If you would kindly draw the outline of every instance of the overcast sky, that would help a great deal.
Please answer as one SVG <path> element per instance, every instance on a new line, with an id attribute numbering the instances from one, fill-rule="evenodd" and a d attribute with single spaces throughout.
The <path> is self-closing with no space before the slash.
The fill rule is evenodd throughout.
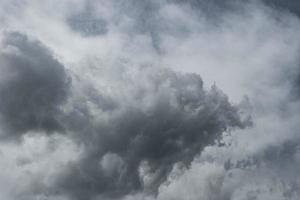
<path id="1" fill-rule="evenodd" d="M 300 131 L 300 3 L 296 0 L 225 0 L 69 0 L 0 0 L 0 200 L 300 200 Z"/>

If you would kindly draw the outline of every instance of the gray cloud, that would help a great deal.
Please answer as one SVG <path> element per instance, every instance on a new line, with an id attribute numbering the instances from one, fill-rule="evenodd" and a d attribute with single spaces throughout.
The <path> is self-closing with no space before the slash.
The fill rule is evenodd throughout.
<path id="1" fill-rule="evenodd" d="M 77 12 L 79 13 L 72 13 L 71 15 L 67 17 L 67 23 L 73 31 L 80 33 L 82 36 L 91 37 L 106 34 L 108 30 L 107 29 L 107 22 L 96 14 L 96 10 L 95 12 L 93 6 L 91 3 L 87 3 L 84 9 Z"/>
<path id="2" fill-rule="evenodd" d="M 177 162 L 187 167 L 195 156 L 206 146 L 215 142 L 223 132 L 230 128 L 244 128 L 249 121 L 241 121 L 238 108 L 231 105 L 228 101 L 227 96 L 214 86 L 210 91 L 203 90 L 203 84 L 199 75 L 193 74 L 182 74 L 173 72 L 169 70 L 163 70 L 158 72 L 153 72 L 146 76 L 146 82 L 154 89 L 149 91 L 144 85 L 139 90 L 139 103 L 152 96 L 151 106 L 145 109 L 143 105 L 133 106 L 126 105 L 124 109 L 104 123 L 98 123 L 85 122 L 84 131 L 79 134 L 85 149 L 84 153 L 80 160 L 70 164 L 58 177 L 55 191 L 69 194 L 72 199 L 84 199 L 102 195 L 111 197 L 142 190 L 154 193 L 165 179 Z M 113 165 L 118 162 L 118 168 L 108 168 L 104 166 Z M 147 71 L 141 71 L 144 77 Z M 101 104 L 101 100 L 94 103 Z M 149 176 L 149 181 L 144 180 Z"/>
<path id="3" fill-rule="evenodd" d="M 24 0 L 22 4 L 17 1 L 4 0 L 2 4 L 10 11 L 3 9 L 0 18 L 8 28 L 20 30 L 37 37 L 60 57 L 60 61 L 56 60 L 50 51 L 40 42 L 31 39 L 20 33 L 11 33 L 4 35 L 0 59 L 1 69 L 0 81 L 1 103 L 1 130 L 3 137 L 22 137 L 23 141 L 17 145 L 1 140 L 0 157 L 0 198 L 11 200 L 19 199 L 80 200 L 118 199 L 127 200 L 182 200 L 217 200 L 282 199 L 293 200 L 299 199 L 299 138 L 298 134 L 299 108 L 298 94 L 299 48 L 299 19 L 276 4 L 264 4 L 259 1 L 201 1 L 196 0 L 144 1 L 133 0 L 117 1 L 54 0 L 50 2 Z M 238 104 L 245 93 L 250 97 Z M 218 83 L 209 88 L 213 82 Z"/>
<path id="4" fill-rule="evenodd" d="M 0 107 L 2 126 L 6 127 L 4 128 L 2 137 L 16 137 L 30 130 L 44 130 L 49 132 L 63 129 L 59 121 L 60 110 L 59 106 L 63 103 L 67 96 L 69 82 L 63 65 L 53 57 L 52 53 L 38 41 L 32 40 L 20 33 L 14 32 L 12 33 L 5 33 L 2 43 L 2 51 L 0 57 L 1 68 L 0 89 L 1 98 L 0 99 Z"/>
<path id="5" fill-rule="evenodd" d="M 286 10 L 290 12 L 294 13 L 299 16 L 300 14 L 300 5 L 299 1 L 293 0 L 264 0 L 267 4 L 275 8 L 280 9 Z"/>
<path id="6" fill-rule="evenodd" d="M 116 89 L 115 94 L 106 94 L 92 85 L 83 87 L 79 90 L 83 98 L 77 99 L 77 86 L 86 84 L 82 78 L 74 79 L 72 87 L 63 65 L 58 62 L 46 48 L 39 42 L 19 33 L 6 33 L 2 41 L 4 49 L 1 55 L 2 70 L 5 75 L 1 79 L 2 108 L 1 112 L 3 125 L 8 133 L 2 136 L 6 138 L 14 138 L 23 135 L 28 131 L 65 133 L 83 149 L 80 158 L 70 162 L 57 171 L 52 184 L 44 183 L 34 179 L 29 188 L 37 195 L 47 194 L 52 195 L 66 195 L 74 199 L 89 199 L 99 196 L 110 198 L 119 197 L 125 194 L 140 191 L 156 193 L 159 186 L 164 182 L 176 163 L 180 163 L 184 166 L 189 166 L 195 156 L 206 146 L 215 142 L 221 135 L 225 131 L 232 128 L 244 128 L 250 121 L 241 119 L 239 108 L 230 104 L 226 95 L 214 85 L 209 91 L 204 89 L 202 80 L 198 74 L 184 74 L 167 69 L 154 69 L 150 66 L 144 66 L 138 67 L 135 76 L 128 75 L 125 67 L 119 76 L 123 77 L 119 84 L 125 87 Z M 19 157 L 16 163 L 20 167 L 32 164 L 34 160 L 21 165 Z M 125 96 L 116 95 L 123 90 Z M 110 115 L 106 120 L 102 119 L 103 115 Z M 138 77 L 144 77 L 138 85 Z M 108 79 L 113 81 L 114 75 Z M 131 104 L 126 99 L 130 101 L 136 101 Z"/>

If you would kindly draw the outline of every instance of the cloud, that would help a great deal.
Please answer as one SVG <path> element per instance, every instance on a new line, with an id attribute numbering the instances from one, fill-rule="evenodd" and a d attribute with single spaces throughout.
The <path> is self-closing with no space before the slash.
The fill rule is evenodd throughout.
<path id="1" fill-rule="evenodd" d="M 93 6 L 91 3 L 87 3 L 84 10 L 79 12 L 80 13 L 75 13 L 68 17 L 67 18 L 67 23 L 73 31 L 80 33 L 83 36 L 89 37 L 106 34 L 108 30 L 107 29 L 107 25 L 105 20 L 97 16 L 97 15 L 94 10 Z"/>
<path id="2" fill-rule="evenodd" d="M 64 66 L 55 59 L 49 50 L 38 41 L 32 40 L 20 33 L 14 32 L 4 34 L 2 40 L 2 46 L 0 58 L 1 67 L 0 90 L 1 97 L 0 104 L 1 121 L 2 127 L 2 137 L 17 137 L 31 130 L 44 130 L 48 132 L 59 130 L 63 128 L 59 121 L 60 110 L 59 106 L 63 103 L 67 96 L 69 81 L 65 71 Z"/>
<path id="3" fill-rule="evenodd" d="M 41 42 L 31 39 L 20 33 L 13 32 L 3 34 L 3 48 L 2 61 L 4 65 L 3 71 L 6 75 L 2 80 L 2 92 L 8 101 L 3 101 L 3 126 L 8 132 L 4 137 L 26 139 L 27 135 L 54 132 L 58 134 L 62 133 L 72 140 L 80 153 L 78 159 L 69 161 L 47 175 L 38 175 L 34 173 L 28 177 L 28 185 L 23 192 L 18 193 L 19 198 L 41 197 L 45 195 L 54 197 L 59 196 L 76 199 L 97 198 L 117 198 L 123 195 L 137 191 L 157 192 L 158 188 L 166 179 L 175 164 L 179 163 L 184 166 L 188 166 L 197 154 L 206 146 L 218 140 L 223 132 L 229 129 L 240 128 L 245 128 L 250 121 L 241 119 L 239 107 L 230 104 L 227 96 L 214 85 L 210 90 L 205 90 L 200 75 L 189 73 L 181 73 L 165 68 L 123 60 L 97 70 L 99 63 L 96 59 L 94 64 L 90 58 L 87 63 L 83 62 L 68 71 L 64 67 Z M 36 160 L 19 157 L 16 161 L 17 168 L 24 168 Z M 20 101 L 12 101 L 18 94 Z M 48 176 L 53 176 L 48 182 Z M 69 76 L 73 79 L 71 83 Z"/>
<path id="4" fill-rule="evenodd" d="M 241 121 L 238 108 L 231 105 L 228 100 L 227 96 L 214 86 L 208 91 L 204 90 L 202 81 L 199 75 L 177 73 L 166 69 L 158 71 L 144 67 L 129 79 L 126 75 L 121 89 L 125 96 L 116 96 L 112 97 L 118 104 L 117 110 L 106 110 L 101 107 L 92 106 L 93 110 L 88 125 L 84 125 L 84 131 L 70 128 L 74 132 L 80 132 L 75 137 L 79 137 L 84 147 L 84 153 L 78 161 L 70 164 L 57 179 L 56 191 L 68 194 L 74 199 L 80 199 L 91 198 L 99 195 L 111 197 L 143 190 L 151 192 L 155 192 L 160 185 L 166 178 L 176 163 L 180 163 L 184 166 L 188 166 L 195 156 L 206 146 L 215 142 L 223 132 L 230 128 L 244 128 L 249 121 Z M 104 112 L 111 113 L 105 121 L 99 117 Z M 137 85 L 138 77 L 143 77 L 142 82 Z M 94 101 L 96 105 L 102 102 Z"/>
<path id="5" fill-rule="evenodd" d="M 4 1 L 0 3 L 1 7 L 0 21 L 5 29 L 14 31 L 1 33 L 0 74 L 1 151 L 0 161 L 2 168 L 0 197 L 10 200 L 45 199 L 55 200 L 84 199 L 92 200 L 105 199 L 125 200 L 142 199 L 148 200 L 203 199 L 217 200 L 264 199 L 299 199 L 299 144 L 298 128 L 299 118 L 298 84 L 299 74 L 299 20 L 296 15 L 258 1 L 235 2 L 199 1 L 101 1 L 97 2 L 81 0 L 41 2 L 24 0 L 21 4 L 17 1 Z M 11 143 L 8 139 L 23 139 L 18 143 Z"/>
<path id="6" fill-rule="evenodd" d="M 299 17 L 300 11 L 300 5 L 298 1 L 294 0 L 285 0 L 287 1 L 281 0 L 265 0 L 266 3 L 273 7 L 280 9 L 287 10 L 287 11 L 292 12 L 298 15 Z"/>
<path id="7" fill-rule="evenodd" d="M 57 175 L 58 169 L 66 165 L 71 161 L 77 160 L 81 152 L 75 144 L 68 138 L 64 135 L 54 134 L 48 135 L 42 134 L 38 135 L 33 133 L 24 135 L 22 142 L 17 145 L 14 143 L 9 143 L 1 141 L 1 154 L 0 156 L 1 170 L 0 174 L 1 180 L 0 198 L 7 199 L 20 199 L 25 200 L 35 198 L 63 199 L 64 195 L 56 195 L 55 193 L 50 197 L 48 191 L 44 188 L 50 188 L 53 181 L 53 177 Z"/>

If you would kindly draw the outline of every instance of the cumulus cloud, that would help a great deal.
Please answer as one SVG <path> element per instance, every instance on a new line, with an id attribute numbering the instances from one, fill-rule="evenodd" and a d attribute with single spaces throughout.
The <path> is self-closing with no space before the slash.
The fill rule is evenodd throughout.
<path id="1" fill-rule="evenodd" d="M 129 75 L 123 74 L 124 80 L 119 83 L 123 85 L 116 88 L 114 92 L 120 95 L 107 96 L 117 104 L 111 109 L 104 108 L 98 98 L 94 99 L 94 94 L 86 97 L 86 101 L 80 103 L 89 114 L 82 114 L 90 120 L 85 121 L 79 129 L 71 123 L 68 127 L 76 134 L 72 136 L 76 140 L 80 139 L 79 143 L 83 145 L 84 153 L 77 161 L 70 164 L 57 179 L 55 190 L 69 195 L 74 199 L 82 199 L 95 197 L 100 195 L 112 197 L 143 190 L 150 192 L 156 192 L 158 187 L 163 183 L 175 164 L 179 163 L 183 166 L 189 166 L 194 157 L 208 144 L 212 144 L 219 138 L 223 131 L 236 128 L 243 128 L 250 123 L 249 119 L 241 120 L 238 107 L 232 106 L 229 102 L 227 96 L 214 86 L 208 91 L 204 90 L 202 81 L 199 75 L 177 73 L 166 69 L 157 71 L 150 67 L 144 67 Z M 71 113 L 75 112 L 79 115 L 75 107 L 75 111 L 71 109 Z M 137 79 L 143 77 L 142 82 Z"/>
<path id="2" fill-rule="evenodd" d="M 114 62 L 111 67 L 103 68 L 100 73 L 87 71 L 80 76 L 78 70 L 85 70 L 82 68 L 71 70 L 67 73 L 64 68 L 39 41 L 30 40 L 27 36 L 19 33 L 4 33 L 3 38 L 3 72 L 7 74 L 3 80 L 3 102 L 2 111 L 4 131 L 8 131 L 6 137 L 21 136 L 25 137 L 33 132 L 37 134 L 46 132 L 64 133 L 76 143 L 82 152 L 77 160 L 72 161 L 62 166 L 54 173 L 51 183 L 41 183 L 33 176 L 27 190 L 29 194 L 42 195 L 64 195 L 74 199 L 80 199 L 104 197 L 119 197 L 124 194 L 139 191 L 157 192 L 158 187 L 165 181 L 173 166 L 177 163 L 188 167 L 194 157 L 208 144 L 212 144 L 219 138 L 222 133 L 230 128 L 243 128 L 251 122 L 247 119 L 242 121 L 239 108 L 230 104 L 226 95 L 214 85 L 210 90 L 204 89 L 201 77 L 196 74 L 184 74 L 168 69 L 159 68 L 148 64 L 143 65 L 132 63 L 133 69 L 129 69 L 131 63 L 121 62 L 122 66 L 117 66 Z M 85 74 L 106 82 L 106 91 L 102 91 L 99 82 L 94 79 L 85 78 Z M 20 168 L 33 161 L 26 159 L 17 159 L 16 163 Z M 97 68 L 99 63 L 87 63 L 87 69 Z M 14 98 L 18 95 L 20 100 L 15 103 Z M 69 76 L 74 79 L 71 85 Z M 115 70 L 120 70 L 117 75 Z"/>
<path id="3" fill-rule="evenodd" d="M 4 1 L 1 5 L 0 23 L 2 23 L 0 59 L 0 111 L 1 149 L 0 160 L 1 166 L 0 197 L 10 200 L 22 199 L 75 200 L 133 200 L 137 199 L 154 200 L 205 199 L 209 200 L 272 199 L 299 199 L 299 138 L 298 134 L 299 108 L 299 38 L 300 26 L 297 10 L 288 11 L 290 4 L 270 1 L 209 1 L 179 0 L 163 1 L 104 1 L 72 0 L 44 2 L 40 1 Z"/>
<path id="4" fill-rule="evenodd" d="M 16 31 L 11 33 L 5 33 L 2 38 L 0 62 L 1 64 L 1 76 L 0 80 L 1 84 L 0 89 L 1 98 L 0 102 L 1 106 L 1 124 L 4 129 L 1 130 L 3 137 L 16 137 L 30 130 L 45 130 L 48 132 L 62 129 L 63 128 L 59 121 L 60 106 L 66 98 L 68 89 L 69 82 L 64 68 L 62 64 L 54 58 L 50 51 L 39 42 L 30 39 L 26 36 Z"/>

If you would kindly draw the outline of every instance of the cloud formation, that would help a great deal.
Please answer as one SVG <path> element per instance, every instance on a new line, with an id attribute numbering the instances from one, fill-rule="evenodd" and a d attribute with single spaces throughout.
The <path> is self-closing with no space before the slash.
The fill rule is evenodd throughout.
<path id="1" fill-rule="evenodd" d="M 135 104 L 119 103 L 115 111 L 103 111 L 106 112 L 114 112 L 103 123 L 101 119 L 89 124 L 86 131 L 80 130 L 81 138 L 85 146 L 85 153 L 79 161 L 72 164 L 59 179 L 57 190 L 66 192 L 74 198 L 83 199 L 90 198 L 96 195 L 119 195 L 141 190 L 155 192 L 159 186 L 164 181 L 175 164 L 179 163 L 184 166 L 188 166 L 195 156 L 206 146 L 215 142 L 223 132 L 230 128 L 244 128 L 250 121 L 241 121 L 238 108 L 231 105 L 226 96 L 214 86 L 210 91 L 204 91 L 201 78 L 195 74 L 181 74 L 166 70 L 149 73 L 145 69 L 134 76 L 133 80 L 125 79 L 133 82 L 128 84 L 132 93 L 126 93 Z M 143 78 L 144 85 L 136 86 L 138 76 Z M 101 114 L 98 113 L 90 118 L 101 118 Z M 124 101 L 125 97 L 116 101 Z M 97 107 L 99 99 L 95 103 Z"/>
<path id="2" fill-rule="evenodd" d="M 66 98 L 70 81 L 67 76 L 63 65 L 53 57 L 52 53 L 38 41 L 32 40 L 20 33 L 16 32 L 4 34 L 2 39 L 0 60 L 1 66 L 0 90 L 1 98 L 0 102 L 1 106 L 1 124 L 3 128 L 1 137 L 17 137 L 31 130 L 44 130 L 48 132 L 59 130 L 63 128 L 59 121 L 60 110 L 59 106 L 63 103 Z"/>
<path id="3" fill-rule="evenodd" d="M 195 156 L 206 146 L 218 140 L 222 133 L 230 128 L 244 128 L 251 122 L 249 118 L 241 119 L 239 108 L 230 104 L 226 95 L 214 85 L 209 91 L 204 90 L 202 80 L 198 74 L 184 74 L 167 69 L 161 69 L 150 66 L 136 67 L 132 73 L 128 73 L 127 67 L 121 67 L 123 71 L 118 74 L 124 78 L 114 85 L 114 73 L 112 69 L 107 69 L 112 76 L 105 75 L 108 80 L 108 84 L 118 86 L 113 93 L 107 94 L 88 83 L 82 78 L 67 73 L 64 68 L 42 44 L 38 41 L 32 40 L 20 33 L 4 33 L 3 42 L 4 51 L 1 58 L 3 74 L 1 89 L 2 97 L 2 114 L 5 138 L 26 137 L 33 132 L 36 134 L 53 132 L 66 134 L 79 145 L 82 152 L 78 159 L 62 166 L 55 174 L 51 185 L 41 182 L 37 188 L 34 180 L 31 190 L 36 191 L 36 196 L 46 192 L 50 195 L 61 194 L 74 199 L 91 199 L 98 196 L 109 197 L 117 197 L 137 191 L 157 192 L 158 187 L 164 182 L 175 164 L 189 166 Z M 17 159 L 18 166 L 22 166 L 32 162 L 27 159 Z M 75 76 L 72 86 L 69 76 Z M 81 89 L 75 86 L 82 85 Z M 137 80 L 142 77 L 142 81 Z"/>
<path id="4" fill-rule="evenodd" d="M 1 42 L 0 59 L 0 130 L 1 134 L 0 161 L 0 198 L 11 200 L 45 199 L 50 200 L 194 200 L 199 199 L 216 200 L 285 199 L 290 200 L 299 199 L 299 139 L 298 129 L 300 105 L 299 100 L 299 72 L 300 24 L 296 9 L 289 13 L 289 4 L 267 1 L 198 1 L 190 0 L 140 1 L 134 0 L 122 1 L 54 0 L 50 2 L 38 1 L 4 1 L 0 3 Z"/>

